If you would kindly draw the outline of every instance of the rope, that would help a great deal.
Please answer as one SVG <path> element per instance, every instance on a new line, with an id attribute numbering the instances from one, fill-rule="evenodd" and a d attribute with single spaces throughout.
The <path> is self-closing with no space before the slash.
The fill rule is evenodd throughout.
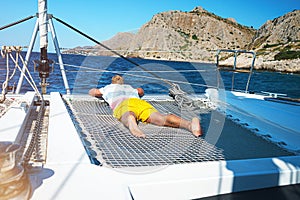
<path id="1" fill-rule="evenodd" d="M 6 78 L 3 84 L 2 85 L 2 91 L 0 101 L 0 103 L 3 103 L 5 101 L 6 97 L 5 97 L 7 85 L 9 74 L 9 63 L 8 56 L 6 56 Z M 1 49 L 1 54 L 3 58 L 3 53 Z"/>
<path id="2" fill-rule="evenodd" d="M 181 109 L 186 110 L 194 110 L 195 108 L 194 104 L 192 103 L 194 102 L 191 98 L 187 97 L 187 96 L 186 92 L 182 91 L 178 84 L 174 84 L 173 85 L 169 90 L 170 96 L 173 97 L 176 103 Z"/>
<path id="3" fill-rule="evenodd" d="M 6 98 L 5 96 L 7 92 L 7 89 L 9 81 L 12 79 L 15 74 L 17 66 L 15 64 L 15 68 L 14 68 L 12 73 L 10 77 L 9 74 L 9 57 L 7 55 L 8 52 L 9 54 L 13 51 L 11 50 L 16 50 L 21 47 L 10 47 L 3 52 L 3 49 L 1 49 L 1 55 L 4 59 L 6 56 L 6 76 L 5 80 L 2 85 L 2 92 L 0 100 L 0 103 L 2 103 L 4 102 Z M 16 53 L 16 59 L 18 62 L 19 57 L 18 53 L 17 55 Z"/>
<path id="4" fill-rule="evenodd" d="M 6 57 L 6 68 L 7 72 L 6 75 L 6 79 L 2 85 L 2 93 L 1 97 L 0 102 L 5 100 L 5 96 L 7 91 L 8 81 L 12 79 L 15 74 L 16 68 L 22 73 L 30 85 L 39 97 L 42 99 L 42 97 L 34 81 L 32 76 L 28 69 L 22 56 L 20 53 L 22 48 L 19 46 L 11 46 L 9 47 L 3 46 L 1 50 L 1 53 L 2 57 Z M 15 66 L 15 67 L 11 76 L 9 78 L 9 58 L 14 62 Z M 18 63 L 19 63 L 19 59 L 20 59 L 23 65 L 24 67 L 25 65 L 25 72 L 22 70 Z M 16 53 L 16 58 L 13 57 L 12 52 L 13 51 L 17 52 Z M 29 77 L 29 79 L 26 74 L 26 73 L 26 71 Z"/>

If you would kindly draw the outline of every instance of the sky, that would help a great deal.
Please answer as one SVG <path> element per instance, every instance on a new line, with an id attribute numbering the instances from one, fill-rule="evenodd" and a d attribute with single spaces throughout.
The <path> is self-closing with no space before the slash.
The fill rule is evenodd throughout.
<path id="1" fill-rule="evenodd" d="M 97 0 L 48 0 L 48 14 L 52 14 L 56 17 L 75 27 L 90 36 L 99 41 L 103 41 L 109 39 L 119 32 L 137 31 L 141 26 L 149 21 L 156 14 L 161 12 L 173 10 L 190 11 L 199 6 L 212 13 L 224 18 L 233 18 L 240 24 L 258 29 L 267 21 L 283 15 L 296 9 L 300 9 L 300 0 L 248 0 L 244 1 L 238 0 L 156 0 L 130 0 L 126 1 L 122 0 L 111 0 L 107 1 Z M 38 0 L 15 0 L 6 2 L 0 6 L 0 27 L 36 14 Z M 16 45 L 27 46 L 28 47 L 37 17 L 16 26 L 0 31 L 0 46 Z M 66 27 L 54 19 L 53 20 L 54 26 L 57 34 L 59 43 L 61 48 L 72 48 L 78 46 L 90 46 L 95 44 Z M 49 34 L 49 52 L 54 51 L 52 40 Z M 39 42 L 37 41 L 35 45 L 35 51 L 39 51 Z"/>

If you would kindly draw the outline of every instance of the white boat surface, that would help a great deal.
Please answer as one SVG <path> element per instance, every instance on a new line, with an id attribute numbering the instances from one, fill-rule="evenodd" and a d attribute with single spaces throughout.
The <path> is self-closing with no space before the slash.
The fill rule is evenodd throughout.
<path id="1" fill-rule="evenodd" d="M 51 93 L 48 98 L 51 103 L 49 114 L 49 126 L 48 131 L 47 154 L 46 163 L 42 166 L 36 167 L 29 173 L 31 186 L 33 190 L 31 199 L 65 199 L 70 198 L 77 199 L 98 197 L 108 199 L 191 199 L 248 190 L 278 186 L 290 185 L 299 183 L 299 173 L 300 159 L 299 155 L 290 156 L 237 160 L 228 160 L 203 162 L 169 165 L 169 166 L 120 168 L 100 167 L 91 163 L 87 153 L 83 146 L 69 113 L 59 93 Z M 26 116 L 26 110 L 23 103 L 18 106 L 13 106 L 0 120 L 2 129 L 0 141 L 15 141 L 23 124 L 14 124 L 10 123 L 23 121 Z M 28 98 L 33 99 L 34 93 L 28 93 L 23 97 L 18 97 L 28 102 L 27 105 L 31 104 Z M 255 99 L 254 101 L 249 94 L 243 97 L 255 104 Z M 257 98 L 262 96 L 255 95 L 256 102 L 260 105 L 262 100 Z M 289 138 L 283 141 L 288 144 L 290 142 Z M 298 141 L 294 135 L 291 139 Z M 249 119 L 249 125 L 251 122 L 251 115 Z M 276 124 L 275 129 L 280 124 Z M 248 120 L 244 117 L 243 121 Z"/>

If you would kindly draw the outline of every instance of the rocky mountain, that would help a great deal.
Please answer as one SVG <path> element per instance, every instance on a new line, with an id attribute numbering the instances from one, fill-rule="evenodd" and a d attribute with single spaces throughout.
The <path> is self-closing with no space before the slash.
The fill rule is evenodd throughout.
<path id="1" fill-rule="evenodd" d="M 257 32 L 257 36 L 252 44 L 253 47 L 260 47 L 268 43 L 269 44 L 277 44 L 279 43 L 284 44 L 295 41 L 300 40 L 300 10 L 296 10 L 294 11 L 286 14 L 286 15 L 276 18 L 272 20 L 268 20 Z"/>
<path id="2" fill-rule="evenodd" d="M 242 26 L 231 20 L 221 18 L 204 10 L 200 7 L 198 7 L 190 12 L 169 11 L 155 15 L 151 20 L 142 27 L 131 44 L 128 50 L 134 52 L 139 50 L 147 52 L 139 53 L 140 57 L 169 59 L 182 60 L 200 60 L 213 61 L 214 59 L 215 50 L 222 48 L 245 48 L 252 40 L 256 30 L 243 26 Z"/>
<path id="3" fill-rule="evenodd" d="M 290 72 L 300 72 L 300 10 L 295 10 L 272 20 L 268 20 L 257 32 L 255 39 L 249 46 L 251 49 L 255 50 L 257 54 L 256 67 L 258 69 L 271 70 L 275 71 Z"/>
<path id="4" fill-rule="evenodd" d="M 114 37 L 109 40 L 103 42 L 103 44 L 112 49 L 116 51 L 122 55 L 126 55 L 127 52 L 130 44 L 134 41 L 135 35 L 136 34 L 124 32 L 119 32 L 121 33 L 117 33 Z M 87 53 L 94 55 L 95 55 L 114 56 L 116 54 L 114 54 L 110 51 L 104 48 L 99 45 L 97 45 L 89 49 L 90 51 Z"/>
<path id="5" fill-rule="evenodd" d="M 258 30 L 238 24 L 233 18 L 226 19 L 209 12 L 200 7 L 196 7 L 195 9 L 189 12 L 173 11 L 164 12 L 154 15 L 152 19 L 141 27 L 139 31 L 135 34 L 131 33 L 119 33 L 109 40 L 102 42 L 107 46 L 125 56 L 155 59 L 194 61 L 215 62 L 216 49 L 239 49 L 256 50 L 258 57 L 256 67 L 265 69 L 278 70 L 273 68 L 273 61 L 283 63 L 286 69 L 286 63 L 297 63 L 291 67 L 294 71 L 300 71 L 299 61 L 300 33 L 300 10 L 296 10 L 278 18 L 268 21 Z M 114 55 L 98 45 L 93 47 L 77 48 L 68 51 L 68 53 L 82 53 L 92 55 Z M 292 56 L 293 62 L 282 59 L 279 62 L 277 58 L 281 52 L 291 52 Z M 242 57 L 241 62 L 237 64 L 241 67 L 245 67 L 245 60 L 248 57 Z M 223 63 L 225 65 L 229 64 L 230 59 L 227 60 L 225 55 Z M 286 58 L 284 54 L 282 58 Z M 280 65 L 276 62 L 276 66 Z"/>

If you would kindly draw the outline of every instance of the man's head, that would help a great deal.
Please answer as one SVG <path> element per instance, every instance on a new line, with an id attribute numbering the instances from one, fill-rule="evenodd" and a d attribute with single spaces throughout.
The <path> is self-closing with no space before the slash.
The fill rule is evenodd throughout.
<path id="1" fill-rule="evenodd" d="M 112 83 L 115 84 L 124 84 L 124 80 L 120 75 L 116 75 L 112 77 Z"/>

